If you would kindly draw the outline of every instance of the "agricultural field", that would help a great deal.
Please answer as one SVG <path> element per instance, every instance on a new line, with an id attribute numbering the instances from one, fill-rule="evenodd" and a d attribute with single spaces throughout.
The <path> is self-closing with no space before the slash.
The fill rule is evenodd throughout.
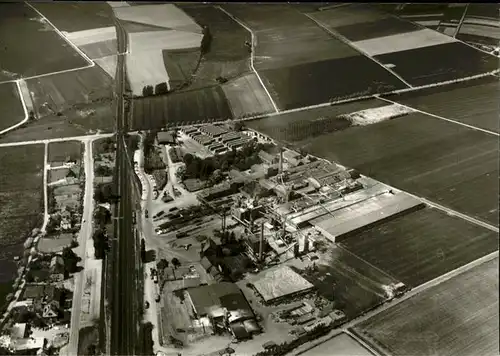
<path id="1" fill-rule="evenodd" d="M 387 98 L 402 104 L 410 106 L 426 112 L 471 125 L 496 132 L 500 132 L 498 116 L 499 109 L 498 104 L 498 99 L 500 96 L 500 90 L 497 78 L 491 76 L 476 80 L 452 84 L 444 88 L 432 88 L 396 95 L 388 96 Z"/>
<path id="2" fill-rule="evenodd" d="M 440 284 L 426 290 L 392 307 L 356 326 L 357 332 L 370 340 L 380 344 L 392 354 L 397 355 L 433 355 L 448 356 L 493 355 L 497 354 L 499 349 L 498 286 L 498 257 L 475 267 Z"/>
<path id="3" fill-rule="evenodd" d="M 50 25 L 43 20 L 28 4 L 16 2 L 17 3 L 2 3 L 0 14 L 0 41 L 2 45 L 0 51 L 0 80 L 7 80 L 38 75 L 87 66 L 87 61 L 68 44 L 62 37 L 58 35 Z M 17 34 L 12 37 L 12 33 Z"/>
<path id="4" fill-rule="evenodd" d="M 135 51 L 127 55 L 126 58 L 127 78 L 134 96 L 142 96 L 143 88 L 149 85 L 155 86 L 163 82 L 169 82 L 169 78 L 163 60 L 162 49 L 155 49 L 157 50 L 139 51 Z"/>
<path id="5" fill-rule="evenodd" d="M 294 143 L 295 148 L 304 149 L 312 154 L 358 169 L 362 173 L 398 188 L 426 198 L 440 204 L 498 226 L 498 141 L 497 137 L 423 114 L 414 113 L 403 117 L 366 126 L 353 127 L 347 130 L 316 136 L 313 140 L 307 139 Z"/>
<path id="6" fill-rule="evenodd" d="M 443 212 L 432 208 L 425 208 L 395 218 L 341 240 L 341 245 L 364 260 L 393 276 L 407 285 L 414 287 L 426 282 L 490 253 L 498 249 L 498 239 L 496 233 L 468 222 L 460 218 L 450 216 Z"/>
<path id="7" fill-rule="evenodd" d="M 351 123 L 347 120 L 338 116 L 362 110 L 384 106 L 386 104 L 380 100 L 370 99 L 345 104 L 341 104 L 276 115 L 261 119 L 248 121 L 244 124 L 252 129 L 263 133 L 277 140 L 291 144 L 294 142 L 312 138 L 325 133 L 339 130 L 343 130 L 351 127 Z"/>
<path id="8" fill-rule="evenodd" d="M 99 58 L 94 60 L 96 64 L 100 66 L 112 79 L 114 79 L 116 75 L 117 59 L 117 55 L 110 55 L 112 56 L 107 56 Z"/>
<path id="9" fill-rule="evenodd" d="M 66 34 L 67 38 L 74 44 L 80 48 L 89 58 L 96 59 L 112 55 L 117 53 L 117 47 L 116 30 L 114 26 L 99 28 L 69 33 Z"/>
<path id="10" fill-rule="evenodd" d="M 486 4 L 479 4 L 471 3 L 468 7 L 464 21 L 458 32 L 457 38 L 469 42 L 483 44 L 489 46 L 498 47 L 500 39 L 499 10 L 499 5 L 494 3 Z"/>
<path id="11" fill-rule="evenodd" d="M 22 121 L 25 117 L 23 106 L 20 98 L 20 94 L 16 83 L 12 82 L 7 82 L 9 83 L 0 84 L 0 100 L 2 111 L 2 117 L 0 123 L 0 131 L 8 128 Z"/>
<path id="12" fill-rule="evenodd" d="M 83 148 L 83 144 L 79 141 L 63 141 L 61 142 L 53 142 L 49 143 L 48 150 L 48 163 L 61 162 L 66 162 L 68 158 L 78 161 L 82 160 Z"/>
<path id="13" fill-rule="evenodd" d="M 174 90 L 186 86 L 189 81 L 190 81 L 198 66 L 201 58 L 201 53 L 199 48 L 192 48 L 194 49 L 182 50 L 163 50 L 163 59 L 166 70 L 168 74 L 169 82 L 171 89 Z"/>
<path id="14" fill-rule="evenodd" d="M 301 355 L 308 356 L 323 356 L 327 355 L 332 356 L 372 356 L 372 353 L 370 352 L 349 335 L 345 333 L 342 333 L 329 340 L 313 348 L 306 351 Z"/>
<path id="15" fill-rule="evenodd" d="M 109 108 L 112 97 L 112 79 L 100 68 L 95 66 L 86 69 L 37 78 L 31 79 L 27 81 L 29 89 L 32 94 L 35 106 L 36 113 L 39 118 L 60 112 L 64 114 L 68 111 L 80 111 L 81 116 L 93 116 L 92 112 L 93 106 L 102 103 L 107 103 Z"/>
<path id="16" fill-rule="evenodd" d="M 142 130 L 165 127 L 167 125 L 172 125 L 185 124 L 199 122 L 206 122 L 210 120 L 224 120 L 232 118 L 232 113 L 227 100 L 221 88 L 218 86 L 194 90 L 173 93 L 169 95 L 134 99 L 132 106 L 133 123 L 132 125 L 133 129 Z"/>
<path id="17" fill-rule="evenodd" d="M 246 75 L 228 82 L 222 85 L 222 88 L 230 104 L 233 115 L 235 119 L 267 113 L 274 112 L 274 108 L 272 103 L 258 79 L 255 73 L 250 73 Z"/>
<path id="18" fill-rule="evenodd" d="M 103 2 L 37 2 L 32 5 L 38 10 L 61 31 L 70 32 L 84 31 L 86 30 L 114 26 L 114 22 L 113 18 L 112 9 L 107 3 Z"/>
<path id="19" fill-rule="evenodd" d="M 44 159 L 44 145 L 25 145 L 27 146 L 6 147 L 0 149 L 0 166 L 4 168 L 2 170 L 0 190 L 0 219 L 1 223 L 0 234 L 0 260 L 2 264 L 0 276 L 0 300 L 4 300 L 6 295 L 10 290 L 9 286 L 18 266 L 12 261 L 13 257 L 22 255 L 24 241 L 31 234 L 32 229 L 41 227 L 43 220 L 43 181 Z"/>
<path id="20" fill-rule="evenodd" d="M 498 58 L 492 55 L 485 53 L 459 42 L 452 42 L 450 43 L 391 53 L 376 56 L 376 59 L 385 64 L 391 64 L 395 66 L 393 70 L 407 81 L 414 86 L 424 85 L 463 78 L 493 71 L 498 69 Z M 438 61 L 434 60 L 439 57 Z"/>

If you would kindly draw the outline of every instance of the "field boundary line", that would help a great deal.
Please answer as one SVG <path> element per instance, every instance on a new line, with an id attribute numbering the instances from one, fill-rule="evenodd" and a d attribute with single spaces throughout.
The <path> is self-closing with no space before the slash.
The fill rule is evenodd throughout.
<path id="1" fill-rule="evenodd" d="M 18 127 L 22 125 L 28 121 L 29 117 L 26 105 L 20 85 L 20 80 L 15 80 L 19 96 L 23 108 L 24 114 L 24 119 L 17 123 L 1 131 L 0 130 L 0 135 L 2 135 L 13 130 Z"/>
<path id="2" fill-rule="evenodd" d="M 412 107 L 407 105 L 401 104 L 391 100 L 384 98 L 378 96 L 377 98 L 380 100 L 413 110 L 422 114 L 428 115 L 429 116 L 456 124 L 486 133 L 492 135 L 499 137 L 500 137 L 500 133 L 496 133 L 496 132 L 485 129 L 480 128 L 475 126 L 464 123 L 451 119 L 450 119 L 421 110 Z"/>
<path id="3" fill-rule="evenodd" d="M 87 142 L 85 141 L 94 140 L 110 137 L 116 135 L 113 133 L 109 133 L 107 134 L 102 134 L 88 135 L 78 136 L 59 138 L 46 139 L 27 141 L 10 142 L 6 143 L 0 143 L 0 148 L 5 147 L 20 146 L 27 145 L 42 144 L 55 142 L 74 141 Z"/>
<path id="4" fill-rule="evenodd" d="M 46 22 L 53 27 L 54 31 L 68 43 L 74 49 L 88 62 L 90 66 L 94 66 L 95 64 L 87 55 L 68 39 L 54 24 L 37 9 L 28 2 L 26 0 L 24 3 L 30 7 L 33 10 Z"/>
<path id="5" fill-rule="evenodd" d="M 379 356 L 383 354 L 381 353 L 376 350 L 368 343 L 360 337 L 354 333 L 347 329 L 344 329 L 343 332 L 347 335 L 349 336 L 357 342 L 371 353 L 376 356 Z"/>
<path id="6" fill-rule="evenodd" d="M 457 38 L 456 37 L 459 33 L 462 26 L 466 17 L 466 16 L 470 3 L 467 3 L 465 7 L 464 11 L 458 25 L 457 26 L 456 30 L 453 36 L 453 38 Z"/>
<path id="7" fill-rule="evenodd" d="M 271 102 L 276 113 L 280 112 L 277 106 L 265 85 L 264 84 L 258 72 L 254 66 L 254 56 L 256 43 L 254 31 L 248 27 L 240 20 L 235 16 L 230 13 L 218 5 L 213 6 L 218 9 L 224 13 L 248 31 L 251 35 L 251 46 L 250 61 L 250 65 L 253 71 L 256 75 L 260 83 L 265 91 Z"/>
<path id="8" fill-rule="evenodd" d="M 48 149 L 49 143 L 45 143 L 44 150 L 44 174 L 43 178 L 44 192 L 44 219 L 43 224 L 41 230 L 44 233 L 50 217 L 48 205 Z"/>
<path id="9" fill-rule="evenodd" d="M 388 72 L 397 78 L 404 84 L 410 88 L 415 88 L 398 74 L 391 69 L 384 65 L 379 61 L 357 46 L 356 46 L 350 41 L 339 33 L 331 30 L 320 22 L 307 13 L 302 14 L 307 17 L 328 33 L 334 38 L 342 42 L 351 48 L 360 53 L 367 58 L 371 60 L 376 63 Z"/>

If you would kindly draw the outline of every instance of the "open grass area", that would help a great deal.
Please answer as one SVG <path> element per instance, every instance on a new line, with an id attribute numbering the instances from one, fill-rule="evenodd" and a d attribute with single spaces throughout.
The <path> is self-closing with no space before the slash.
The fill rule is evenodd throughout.
<path id="1" fill-rule="evenodd" d="M 470 215 L 496 225 L 498 224 L 498 137 L 418 113 L 414 113 L 400 118 L 362 127 L 357 127 L 318 136 L 313 140 L 308 139 L 295 143 L 297 148 L 304 148 L 311 153 L 359 170 L 366 175 L 466 214 Z"/>
<path id="2" fill-rule="evenodd" d="M 49 143 L 48 150 L 48 163 L 55 162 L 66 162 L 68 157 L 73 160 L 79 161 L 82 159 L 83 149 L 83 144 L 78 141 L 64 141 L 60 142 L 55 142 Z"/>
<path id="3" fill-rule="evenodd" d="M 0 175 L 0 256 L 1 265 L 0 284 L 9 284 L 17 269 L 16 265 L 13 261 L 13 257 L 22 255 L 24 241 L 31 233 L 32 229 L 41 227 L 43 219 L 43 179 L 44 145 L 31 145 L 0 148 L 0 165 L 2 169 Z M 3 303 L 5 296 L 1 292 L 8 292 L 8 288 L 0 288 L 0 299 Z"/>
<path id="4" fill-rule="evenodd" d="M 43 74 L 69 69 L 87 66 L 88 64 L 64 39 L 57 34 L 51 26 L 41 20 L 40 16 L 27 5 L 19 2 L 2 3 L 0 10 L 0 80 L 6 80 Z"/>
<path id="5" fill-rule="evenodd" d="M 497 354 L 499 349 L 498 286 L 498 258 L 491 261 L 484 263 L 410 298 L 393 307 L 388 309 L 355 327 L 359 332 L 383 346 L 395 355 L 433 355 L 448 356 L 493 355 Z"/>
<path id="6" fill-rule="evenodd" d="M 5 83 L 0 85 L 0 105 L 2 109 L 2 116 L 0 120 L 0 131 L 4 129 L 8 128 L 18 123 L 23 120 L 25 116 L 19 92 L 16 83 L 11 82 L 9 83 Z"/>
<path id="7" fill-rule="evenodd" d="M 500 132 L 498 116 L 499 110 L 498 103 L 498 99 L 500 95 L 500 89 L 497 78 L 492 76 L 476 80 L 453 84 L 445 87 L 426 89 L 387 97 L 388 99 L 437 115 L 481 128 L 497 132 Z"/>
<path id="8" fill-rule="evenodd" d="M 37 2 L 32 4 L 61 31 L 72 32 L 105 27 L 114 26 L 112 14 L 112 9 L 107 3 L 103 2 Z"/>
<path id="9" fill-rule="evenodd" d="M 134 99 L 132 107 L 133 123 L 132 128 L 141 130 L 165 127 L 168 124 L 183 124 L 214 120 L 223 120 L 232 118 L 232 114 L 227 100 L 220 86 L 206 88 L 175 93 L 169 95 Z"/>
<path id="10" fill-rule="evenodd" d="M 456 217 L 452 217 L 443 212 L 428 207 L 396 218 L 358 233 L 342 240 L 341 245 L 363 259 L 394 276 L 408 285 L 413 286 L 419 285 L 492 252 L 498 249 L 497 233 L 478 226 Z"/>

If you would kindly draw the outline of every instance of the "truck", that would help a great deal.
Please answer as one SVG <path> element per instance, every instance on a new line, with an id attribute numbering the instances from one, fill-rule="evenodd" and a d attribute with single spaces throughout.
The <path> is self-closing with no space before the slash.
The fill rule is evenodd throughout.
<path id="1" fill-rule="evenodd" d="M 145 213 L 145 217 L 148 218 L 148 211 L 146 208 Z"/>

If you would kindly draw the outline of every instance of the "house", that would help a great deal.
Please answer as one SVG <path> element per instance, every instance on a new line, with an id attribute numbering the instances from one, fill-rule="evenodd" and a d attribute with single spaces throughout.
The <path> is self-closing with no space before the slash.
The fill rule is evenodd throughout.
<path id="1" fill-rule="evenodd" d="M 13 339 L 22 339 L 27 337 L 29 330 L 28 324 L 26 323 L 16 323 L 11 329 L 10 333 L 10 337 Z"/>
<path id="2" fill-rule="evenodd" d="M 294 166 L 294 167 L 299 165 L 301 159 L 301 155 L 298 153 L 294 151 L 290 150 L 285 150 L 282 155 L 283 155 L 283 158 L 289 165 Z"/>
<path id="3" fill-rule="evenodd" d="M 275 164 L 279 162 L 279 157 L 276 155 L 271 154 L 261 150 L 258 154 L 259 158 L 265 163 L 270 165 Z"/>
<path id="4" fill-rule="evenodd" d="M 42 316 L 44 319 L 52 321 L 58 317 L 59 303 L 59 302 L 54 300 L 44 305 L 42 313 Z"/>
<path id="5" fill-rule="evenodd" d="M 71 221 L 71 214 L 69 211 L 65 210 L 61 213 L 61 218 L 60 229 L 63 230 L 67 230 L 71 229 L 72 226 Z"/>
<path id="6" fill-rule="evenodd" d="M 64 273 L 64 259 L 61 257 L 63 256 L 55 255 L 51 260 L 49 269 L 50 269 L 51 274 L 60 274 Z"/>
<path id="7" fill-rule="evenodd" d="M 24 355 L 34 355 L 44 348 L 47 342 L 46 338 L 39 337 L 37 338 L 25 338 L 11 341 L 10 348 L 15 354 Z"/>
<path id="8" fill-rule="evenodd" d="M 176 136 L 175 132 L 171 131 L 161 131 L 157 133 L 157 140 L 158 144 L 162 145 L 166 145 L 175 144 L 176 142 Z"/>

